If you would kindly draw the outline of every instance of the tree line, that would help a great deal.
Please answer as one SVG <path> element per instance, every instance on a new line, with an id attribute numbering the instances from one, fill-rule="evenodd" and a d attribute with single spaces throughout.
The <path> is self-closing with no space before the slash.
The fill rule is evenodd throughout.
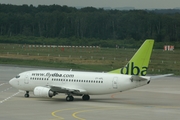
<path id="1" fill-rule="evenodd" d="M 134 41 L 144 40 L 148 38 L 152 38 L 159 42 L 180 42 L 180 12 L 170 13 L 161 13 L 153 11 L 143 10 L 131 10 L 127 11 L 113 10 L 104 10 L 103 8 L 99 8 L 87 7 L 79 9 L 72 7 L 56 5 L 41 5 L 37 6 L 29 5 L 14 5 L 0 4 L 0 36 L 6 36 L 10 37 L 15 36 L 39 37 L 44 38 L 56 38 L 56 42 L 61 39 L 75 38 L 73 40 L 75 41 L 87 39 L 85 42 L 89 42 L 91 39 L 102 40 L 136 40 Z M 8 41 L 4 40 L 3 43 Z M 71 41 L 65 44 L 71 43 Z"/>

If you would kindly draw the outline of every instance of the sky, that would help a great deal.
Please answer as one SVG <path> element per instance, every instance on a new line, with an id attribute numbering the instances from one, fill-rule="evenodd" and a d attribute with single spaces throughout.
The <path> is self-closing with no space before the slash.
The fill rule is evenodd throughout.
<path id="1" fill-rule="evenodd" d="M 0 0 L 0 3 L 3 4 L 10 4 L 19 5 L 26 4 L 30 5 L 31 4 L 35 6 L 42 5 L 51 5 L 53 4 L 64 5 L 76 7 L 85 7 L 89 6 L 96 7 L 109 7 L 113 8 L 120 7 L 135 7 L 137 9 L 149 9 L 153 8 L 164 9 L 172 9 L 178 7 L 180 7 L 180 0 Z"/>

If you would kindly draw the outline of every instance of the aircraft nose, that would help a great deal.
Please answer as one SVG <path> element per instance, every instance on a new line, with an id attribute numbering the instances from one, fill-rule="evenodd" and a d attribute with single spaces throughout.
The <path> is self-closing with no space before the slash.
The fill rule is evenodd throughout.
<path id="1" fill-rule="evenodd" d="M 15 82 L 14 78 L 10 80 L 9 83 L 11 86 L 15 86 Z"/>

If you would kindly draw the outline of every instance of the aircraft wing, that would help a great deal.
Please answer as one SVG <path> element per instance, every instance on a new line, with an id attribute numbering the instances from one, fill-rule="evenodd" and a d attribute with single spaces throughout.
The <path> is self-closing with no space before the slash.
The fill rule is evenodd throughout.
<path id="1" fill-rule="evenodd" d="M 87 94 L 87 91 L 83 89 L 76 88 L 65 86 L 51 85 L 50 86 L 51 90 L 56 92 L 63 93 L 68 93 L 66 94 L 70 93 L 73 94 L 77 94 L 82 95 L 83 94 Z"/>

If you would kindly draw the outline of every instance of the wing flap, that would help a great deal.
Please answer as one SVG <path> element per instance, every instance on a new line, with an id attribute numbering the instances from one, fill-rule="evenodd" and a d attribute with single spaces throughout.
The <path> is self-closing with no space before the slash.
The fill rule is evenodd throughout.
<path id="1" fill-rule="evenodd" d="M 75 88 L 72 87 L 64 86 L 50 85 L 51 90 L 56 92 L 63 93 L 67 93 L 80 94 L 85 94 L 88 92 L 86 90 L 77 88 L 73 87 Z"/>

